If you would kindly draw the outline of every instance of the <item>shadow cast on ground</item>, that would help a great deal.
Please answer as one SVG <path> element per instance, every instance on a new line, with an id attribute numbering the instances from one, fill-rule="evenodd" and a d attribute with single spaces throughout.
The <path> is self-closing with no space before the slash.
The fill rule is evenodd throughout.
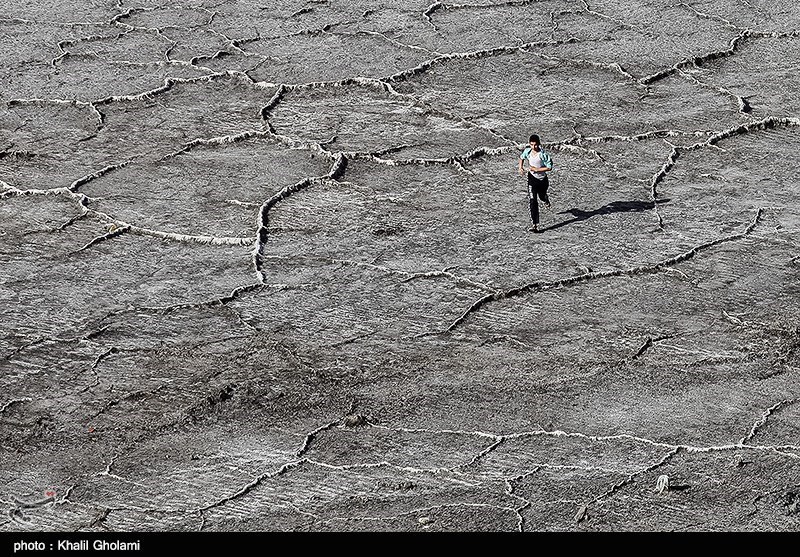
<path id="1" fill-rule="evenodd" d="M 631 201 L 614 201 L 596 209 L 590 211 L 586 211 L 578 208 L 572 208 L 555 214 L 571 214 L 574 218 L 557 223 L 542 229 L 542 232 L 550 230 L 554 230 L 577 222 L 585 221 L 594 216 L 626 212 L 641 212 L 654 209 L 655 205 L 655 201 L 642 201 L 635 200 Z M 671 201 L 666 198 L 658 201 L 659 205 Z"/>

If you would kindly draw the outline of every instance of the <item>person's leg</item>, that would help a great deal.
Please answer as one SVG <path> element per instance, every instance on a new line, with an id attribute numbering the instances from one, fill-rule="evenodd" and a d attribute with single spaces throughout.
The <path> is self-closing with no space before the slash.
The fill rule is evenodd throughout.
<path id="1" fill-rule="evenodd" d="M 540 183 L 537 192 L 538 196 L 542 201 L 549 209 L 550 203 L 549 197 L 547 193 L 549 186 L 549 179 L 546 175 L 542 180 L 539 180 Z"/>
<path id="2" fill-rule="evenodd" d="M 539 213 L 537 197 L 538 180 L 528 173 L 527 178 L 528 183 L 529 203 L 531 221 L 534 226 L 539 223 Z"/>

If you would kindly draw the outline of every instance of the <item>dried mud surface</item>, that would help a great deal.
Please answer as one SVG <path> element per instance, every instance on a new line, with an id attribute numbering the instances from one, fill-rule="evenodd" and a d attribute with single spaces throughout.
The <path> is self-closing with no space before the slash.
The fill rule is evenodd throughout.
<path id="1" fill-rule="evenodd" d="M 0 18 L 0 531 L 205 530 L 798 530 L 800 526 L 800 327 L 799 104 L 800 11 L 793 2 L 752 0 L 479 0 L 459 4 L 411 0 L 186 0 L 180 3 L 145 0 L 1 1 Z M 533 131 L 540 134 L 556 160 L 543 235 L 527 232 L 525 186 L 515 167 L 519 151 Z"/>

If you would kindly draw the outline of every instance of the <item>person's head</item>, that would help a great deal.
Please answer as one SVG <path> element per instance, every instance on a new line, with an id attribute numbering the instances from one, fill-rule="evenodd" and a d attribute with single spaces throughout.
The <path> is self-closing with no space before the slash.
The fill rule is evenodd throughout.
<path id="1" fill-rule="evenodd" d="M 540 149 L 541 145 L 540 139 L 538 135 L 534 134 L 530 136 L 529 141 L 531 148 L 538 151 Z"/>

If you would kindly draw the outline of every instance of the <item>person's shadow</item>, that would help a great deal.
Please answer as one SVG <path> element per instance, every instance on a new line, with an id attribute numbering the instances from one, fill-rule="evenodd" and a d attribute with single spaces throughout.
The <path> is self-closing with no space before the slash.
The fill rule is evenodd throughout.
<path id="1" fill-rule="evenodd" d="M 597 209 L 587 211 L 577 208 L 572 208 L 556 214 L 571 214 L 574 218 L 557 223 L 542 229 L 542 232 L 557 229 L 567 225 L 586 220 L 595 216 L 615 213 L 628 212 L 641 212 L 654 209 L 655 204 L 653 201 L 613 201 Z M 658 199 L 658 205 L 664 204 L 670 201 L 668 198 Z"/>

